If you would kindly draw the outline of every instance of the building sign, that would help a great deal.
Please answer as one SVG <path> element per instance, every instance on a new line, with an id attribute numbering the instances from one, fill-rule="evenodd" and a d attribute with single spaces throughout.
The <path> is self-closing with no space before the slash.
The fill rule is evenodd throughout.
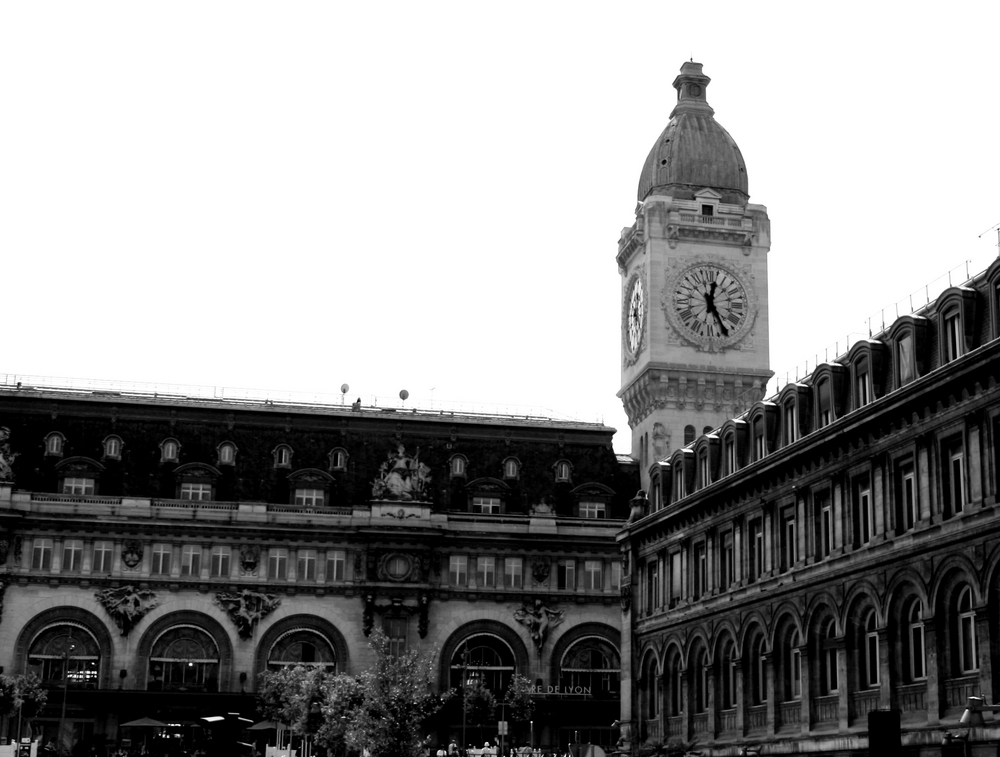
<path id="1" fill-rule="evenodd" d="M 591 687 L 575 686 L 568 686 L 536 685 L 531 687 L 530 694 L 535 695 L 566 696 L 584 696 L 589 697 L 592 693 Z"/>

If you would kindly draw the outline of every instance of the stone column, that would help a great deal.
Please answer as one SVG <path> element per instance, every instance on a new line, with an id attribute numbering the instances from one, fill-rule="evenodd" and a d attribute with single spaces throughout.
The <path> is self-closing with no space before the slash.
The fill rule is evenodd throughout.
<path id="1" fill-rule="evenodd" d="M 809 652 L 807 643 L 798 647 L 800 658 L 800 671 L 801 713 L 800 722 L 802 735 L 807 735 L 811 729 L 811 699 L 813 691 L 810 673 L 811 667 L 811 663 L 808 652 Z"/>
<path id="2" fill-rule="evenodd" d="M 975 609 L 975 626 L 977 637 L 978 659 L 981 696 L 986 703 L 992 703 L 994 699 L 992 689 L 991 635 L 987 605 Z"/>
<path id="3" fill-rule="evenodd" d="M 735 726 L 736 732 L 742 736 L 746 733 L 745 722 L 746 724 L 746 699 L 744 693 L 744 672 L 741 658 L 735 656 L 731 662 L 735 670 L 735 690 L 733 694 L 736 707 L 736 721 Z"/>
<path id="4" fill-rule="evenodd" d="M 838 712 L 839 728 L 840 732 L 846 732 L 849 726 L 849 697 L 848 674 L 848 663 L 845 636 L 834 639 L 837 656 L 838 684 Z"/>
<path id="5" fill-rule="evenodd" d="M 773 650 L 762 654 L 762 662 L 764 667 L 766 700 L 766 729 L 769 736 L 774 736 L 776 729 L 777 711 L 774 655 Z"/>
<path id="6" fill-rule="evenodd" d="M 939 724 L 941 711 L 940 702 L 940 682 L 941 678 L 939 670 L 937 629 L 934 618 L 924 617 L 924 639 L 926 662 L 926 679 L 927 691 L 926 696 L 927 708 L 927 722 L 929 726 L 935 726 Z"/>

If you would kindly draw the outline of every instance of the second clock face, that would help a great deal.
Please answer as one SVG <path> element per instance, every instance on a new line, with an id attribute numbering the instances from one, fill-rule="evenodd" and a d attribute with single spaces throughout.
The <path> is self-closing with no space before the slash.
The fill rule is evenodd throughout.
<path id="1" fill-rule="evenodd" d="M 737 277 L 726 268 L 707 263 L 691 266 L 678 276 L 672 292 L 672 309 L 680 326 L 700 343 L 715 343 L 721 346 L 735 341 L 740 335 L 750 315 L 750 302 L 745 287 Z"/>
<path id="2" fill-rule="evenodd" d="M 645 308 L 644 292 L 641 277 L 634 281 L 629 298 L 627 318 L 627 337 L 629 350 L 633 353 L 637 352 L 641 343 L 643 320 Z"/>

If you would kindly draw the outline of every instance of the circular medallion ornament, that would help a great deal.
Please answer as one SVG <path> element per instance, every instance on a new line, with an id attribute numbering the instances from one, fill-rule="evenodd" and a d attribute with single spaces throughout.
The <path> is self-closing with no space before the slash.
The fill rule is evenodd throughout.
<path id="1" fill-rule="evenodd" d="M 626 299 L 626 311 L 624 320 L 625 340 L 628 352 L 633 356 L 639 352 L 642 342 L 646 305 L 644 289 L 641 276 L 637 274 L 633 278 Z"/>
<path id="2" fill-rule="evenodd" d="M 668 319 L 680 335 L 687 341 L 704 350 L 715 351 L 734 346 L 746 337 L 751 328 L 756 315 L 756 305 L 751 288 L 734 268 L 720 263 L 702 262 L 684 268 L 668 281 L 664 292 L 663 306 Z"/>

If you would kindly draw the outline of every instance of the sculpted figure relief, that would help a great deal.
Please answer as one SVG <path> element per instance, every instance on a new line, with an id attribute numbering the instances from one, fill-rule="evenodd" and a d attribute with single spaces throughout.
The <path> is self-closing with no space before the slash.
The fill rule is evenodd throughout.
<path id="1" fill-rule="evenodd" d="M 411 501 L 416 500 L 425 500 L 429 497 L 430 468 L 419 460 L 419 447 L 412 458 L 406 453 L 404 445 L 399 443 L 396 454 L 390 453 L 379 469 L 379 478 L 374 481 L 372 487 L 373 498 L 382 499 Z"/>
<path id="2" fill-rule="evenodd" d="M 540 654 L 550 629 L 560 624 L 563 620 L 565 611 L 553 609 L 543 603 L 541 599 L 536 599 L 531 607 L 526 605 L 514 611 L 514 618 L 528 629 L 537 650 Z"/>
<path id="3" fill-rule="evenodd" d="M 152 590 L 139 589 L 131 585 L 96 592 L 95 597 L 108 613 L 120 630 L 122 636 L 127 636 L 143 616 L 160 604 Z"/>
<path id="4" fill-rule="evenodd" d="M 10 451 L 10 446 L 8 442 L 10 431 L 8 427 L 0 427 L 0 481 L 13 481 L 13 471 L 12 466 L 14 461 L 18 455 Z"/>

